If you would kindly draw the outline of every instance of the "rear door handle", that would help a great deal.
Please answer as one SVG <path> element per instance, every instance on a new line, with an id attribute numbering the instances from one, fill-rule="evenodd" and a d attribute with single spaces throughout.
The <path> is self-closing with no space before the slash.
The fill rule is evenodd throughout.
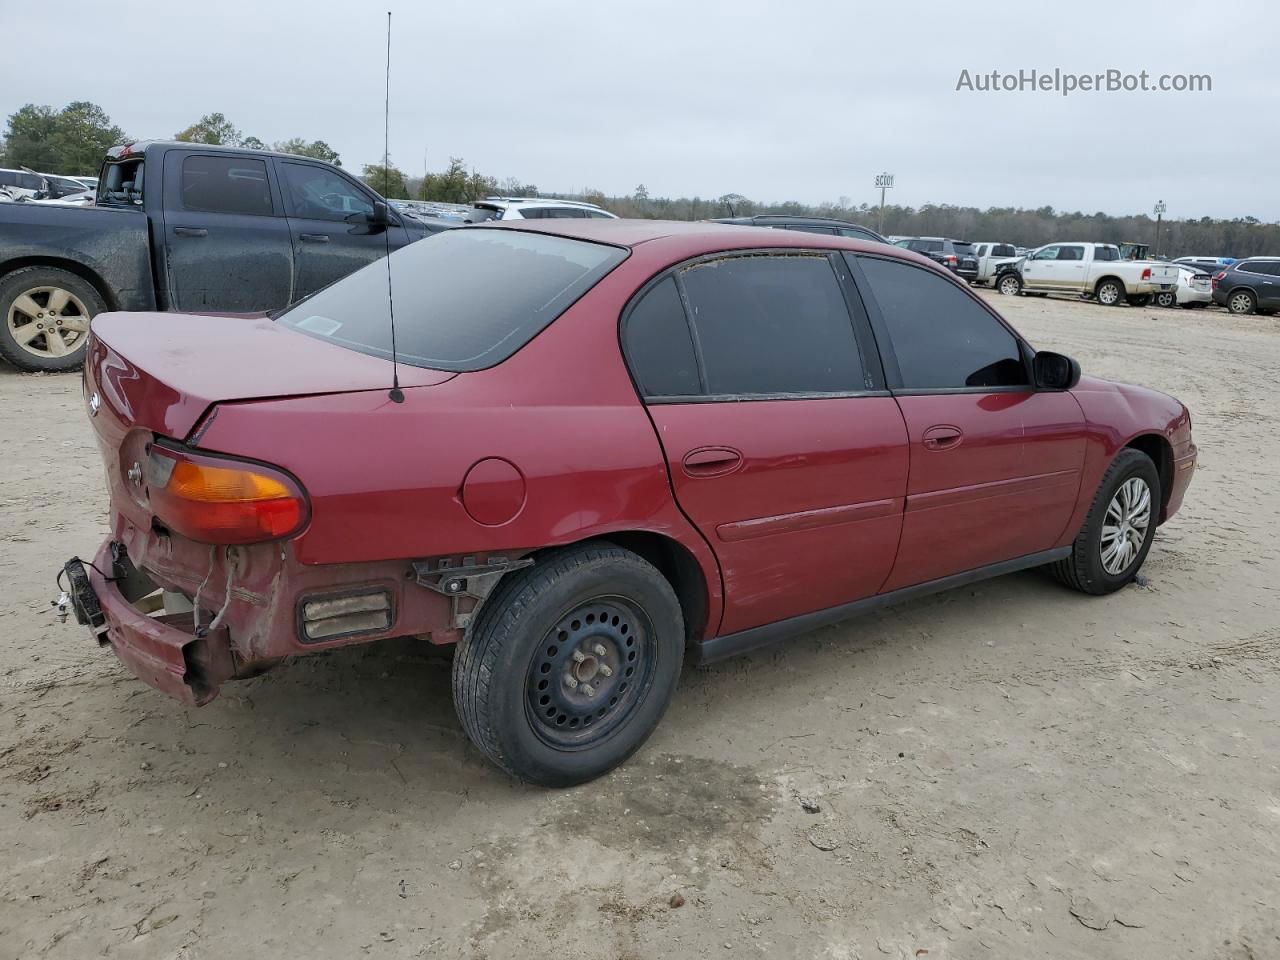
<path id="1" fill-rule="evenodd" d="M 958 427 L 951 425 L 936 425 L 925 430 L 922 439 L 923 444 L 927 449 L 937 451 L 951 449 L 959 445 L 963 437 L 963 433 Z"/>
<path id="2" fill-rule="evenodd" d="M 682 462 L 685 474 L 691 477 L 704 478 L 725 475 L 738 468 L 743 463 L 743 456 L 739 451 L 725 447 L 704 447 L 692 451 L 685 455 Z"/>
<path id="3" fill-rule="evenodd" d="M 305 242 L 326 243 L 330 242 L 330 238 L 329 235 L 316 234 L 301 234 L 300 239 Z"/>
<path id="4" fill-rule="evenodd" d="M 180 226 L 174 228 L 174 234 L 180 236 L 199 237 L 203 237 L 207 236 L 207 229 L 203 228 L 189 227 L 184 227 Z"/>

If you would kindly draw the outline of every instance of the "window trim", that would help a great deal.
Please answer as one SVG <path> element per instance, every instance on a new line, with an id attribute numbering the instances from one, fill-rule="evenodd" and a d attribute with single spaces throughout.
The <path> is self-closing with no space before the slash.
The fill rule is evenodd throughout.
<path id="1" fill-rule="evenodd" d="M 630 296 L 620 312 L 618 326 L 618 345 L 628 376 L 639 399 L 645 406 L 696 403 L 729 403 L 783 400 L 808 400 L 890 396 L 884 371 L 865 307 L 858 316 L 850 299 L 850 291 L 857 296 L 847 264 L 843 275 L 838 265 L 850 251 L 829 248 L 763 247 L 725 250 L 698 255 L 667 266 L 649 278 Z M 715 394 L 709 392 L 702 349 L 682 276 L 684 271 L 717 259 L 780 256 L 819 256 L 827 260 L 845 301 L 846 310 L 860 358 L 864 381 L 869 378 L 875 386 L 866 389 L 834 392 Z M 646 396 L 638 383 L 627 347 L 627 327 L 634 309 L 650 291 L 668 277 L 674 279 L 689 330 L 702 393 L 697 395 L 667 396 Z"/>
<path id="2" fill-rule="evenodd" d="M 970 287 L 948 271 L 933 270 L 901 258 L 870 253 L 845 252 L 846 259 L 851 261 L 850 270 L 867 314 L 884 368 L 886 386 L 891 395 L 898 396 L 1040 392 L 1035 383 L 1031 360 L 1036 351 L 1032 345 L 983 299 L 975 294 Z M 905 387 L 892 340 L 880 306 L 875 299 L 869 280 L 861 268 L 861 259 L 884 260 L 940 276 L 977 304 L 1013 337 L 1017 347 L 1027 381 L 1024 385 L 994 386 L 915 388 Z"/>

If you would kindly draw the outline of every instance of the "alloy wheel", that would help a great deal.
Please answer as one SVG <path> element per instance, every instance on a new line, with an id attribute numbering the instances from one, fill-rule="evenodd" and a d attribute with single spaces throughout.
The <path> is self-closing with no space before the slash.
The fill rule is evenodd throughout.
<path id="1" fill-rule="evenodd" d="M 28 353 L 41 358 L 61 358 L 79 349 L 87 337 L 89 331 L 90 315 L 83 302 L 74 293 L 57 286 L 39 286 L 27 290 L 14 300 L 7 314 L 6 321 L 10 333 L 17 344 Z"/>
<path id="2" fill-rule="evenodd" d="M 1247 314 L 1253 311 L 1253 305 L 1252 298 L 1246 293 L 1239 293 L 1232 296 L 1229 303 L 1229 308 L 1232 313 L 1241 314 Z"/>
<path id="3" fill-rule="evenodd" d="M 1129 477 L 1117 490 L 1107 508 L 1101 534 L 1099 548 L 1103 568 L 1111 576 L 1120 576 L 1135 561 L 1143 546 L 1151 523 L 1151 489 L 1142 477 Z"/>

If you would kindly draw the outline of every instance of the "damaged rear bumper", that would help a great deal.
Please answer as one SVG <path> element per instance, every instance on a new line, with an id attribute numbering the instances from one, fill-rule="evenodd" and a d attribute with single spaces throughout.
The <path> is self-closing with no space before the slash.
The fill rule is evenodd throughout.
<path id="1" fill-rule="evenodd" d="M 160 691 L 192 706 L 202 705 L 216 696 L 221 683 L 236 676 L 227 627 L 204 631 L 197 637 L 192 613 L 150 615 L 139 610 L 135 603 L 159 587 L 117 552 L 110 541 L 100 549 L 74 599 L 76 610 L 96 607 L 101 613 L 100 624 L 89 623 L 100 643 L 108 644 L 129 671 Z M 86 589 L 92 596 L 82 595 Z"/>

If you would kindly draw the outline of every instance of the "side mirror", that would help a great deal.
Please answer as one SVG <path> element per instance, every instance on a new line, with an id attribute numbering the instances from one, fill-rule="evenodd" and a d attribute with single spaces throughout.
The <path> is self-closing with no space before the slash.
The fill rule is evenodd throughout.
<path id="1" fill-rule="evenodd" d="M 1048 351 L 1038 351 L 1034 356 L 1032 361 L 1035 384 L 1038 388 L 1054 390 L 1067 390 L 1077 386 L 1081 376 L 1081 368 L 1077 361 L 1065 355 Z"/>
<path id="2" fill-rule="evenodd" d="M 392 225 L 394 222 L 391 215 L 389 205 L 384 201 L 379 200 L 374 202 L 373 207 L 373 212 L 368 221 L 371 226 L 380 226 L 384 227 Z"/>

